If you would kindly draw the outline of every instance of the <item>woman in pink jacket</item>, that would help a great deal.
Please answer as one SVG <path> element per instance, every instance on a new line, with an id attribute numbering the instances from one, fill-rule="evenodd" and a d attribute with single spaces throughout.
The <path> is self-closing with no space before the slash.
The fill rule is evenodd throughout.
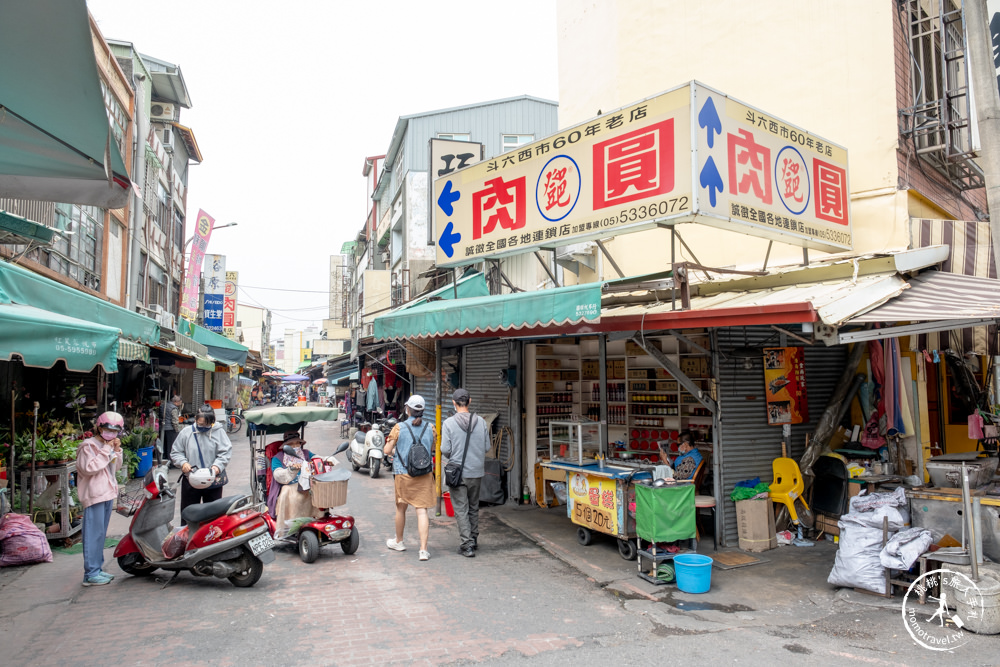
<path id="1" fill-rule="evenodd" d="M 124 427 L 123 417 L 115 412 L 104 412 L 97 420 L 95 428 L 97 435 L 83 441 L 78 450 L 77 467 L 77 486 L 79 499 L 84 509 L 82 528 L 82 538 L 85 574 L 83 586 L 106 585 L 115 577 L 103 571 L 105 540 L 111 514 L 118 496 L 117 472 L 122 466 L 123 457 L 119 436 Z"/>

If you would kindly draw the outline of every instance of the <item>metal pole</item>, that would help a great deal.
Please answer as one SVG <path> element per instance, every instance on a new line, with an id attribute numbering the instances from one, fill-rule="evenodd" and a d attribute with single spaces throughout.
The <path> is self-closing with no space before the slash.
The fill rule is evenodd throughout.
<path id="1" fill-rule="evenodd" d="M 442 382 L 442 342 L 438 338 L 435 342 L 435 425 L 436 430 L 435 447 L 435 491 L 437 498 L 437 505 L 436 516 L 441 516 L 442 504 L 441 444 Z"/>
<path id="2" fill-rule="evenodd" d="M 36 401 L 33 408 L 34 416 L 32 438 L 30 475 L 29 484 L 29 512 L 29 516 L 33 517 L 33 507 L 35 492 L 34 483 L 36 468 L 35 464 L 37 433 L 37 426 L 39 407 L 39 403 Z"/>
<path id="3" fill-rule="evenodd" d="M 14 503 L 16 480 L 16 449 L 15 416 L 16 412 L 15 407 L 15 401 L 16 393 L 12 388 L 11 393 L 11 431 L 10 435 L 11 439 L 10 450 L 9 470 L 10 498 L 11 503 Z"/>
<path id="4" fill-rule="evenodd" d="M 670 243 L 671 265 L 671 269 L 672 279 L 674 273 L 676 270 L 676 250 L 675 239 L 676 235 L 675 228 L 671 225 L 670 232 Z M 674 282 L 675 287 L 671 291 L 671 310 L 676 310 L 676 281 Z"/>
<path id="5" fill-rule="evenodd" d="M 973 518 L 973 512 L 970 497 L 968 470 L 964 461 L 961 468 L 962 474 L 962 496 L 964 519 L 968 526 L 967 534 L 968 542 L 967 550 L 970 556 L 970 562 L 972 574 L 972 578 L 974 582 L 979 581 L 978 564 L 978 554 L 976 550 L 976 527 Z M 967 546 L 963 543 L 963 547 Z"/>
<path id="6" fill-rule="evenodd" d="M 144 99 L 144 82 L 137 77 L 132 77 L 136 90 L 134 115 L 135 135 L 133 139 L 133 178 L 138 194 L 132 197 L 132 207 L 130 214 L 128 277 L 126 288 L 127 309 L 135 311 L 137 303 L 137 293 L 141 246 L 138 237 L 144 223 L 144 203 L 146 167 L 146 136 L 149 130 L 149 123 L 146 116 L 147 110 L 138 102 Z M 182 273 L 181 286 L 182 290 L 184 277 Z M 184 266 L 182 257 L 182 272 Z M 168 245 L 172 248 L 172 243 Z"/>
<path id="7" fill-rule="evenodd" d="M 607 362 L 607 335 L 603 334 L 598 337 L 599 351 L 599 407 L 600 411 L 599 415 L 601 439 L 601 453 L 606 455 L 609 449 L 608 407 L 607 374 L 606 364 Z"/>

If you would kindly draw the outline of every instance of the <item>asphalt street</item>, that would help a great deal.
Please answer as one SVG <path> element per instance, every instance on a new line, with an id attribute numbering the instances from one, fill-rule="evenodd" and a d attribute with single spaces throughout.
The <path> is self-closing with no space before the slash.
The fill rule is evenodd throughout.
<path id="1" fill-rule="evenodd" d="M 654 597 L 632 587 L 594 580 L 499 519 L 496 511 L 484 510 L 478 557 L 460 557 L 454 520 L 444 516 L 431 518 L 430 561 L 419 562 L 413 515 L 405 533 L 406 552 L 389 551 L 384 542 L 393 532 L 392 476 L 372 479 L 361 470 L 350 481 L 348 504 L 361 533 L 360 549 L 349 557 L 336 545 L 324 547 L 316 563 L 303 564 L 294 548 L 280 548 L 255 588 L 237 590 L 228 581 L 185 574 L 166 587 L 167 577 L 137 578 L 124 574 L 106 551 L 107 570 L 118 576 L 109 586 L 82 588 L 82 555 L 56 554 L 52 563 L 0 570 L 0 662 L 15 665 L 210 665 L 512 664 L 575 665 L 605 661 L 627 664 L 719 662 L 768 665 L 787 660 L 831 664 L 995 664 L 996 637 L 975 636 L 955 653 L 934 653 L 914 644 L 905 634 L 898 608 L 831 600 L 829 607 L 796 621 L 777 616 L 769 623 L 767 609 L 755 610 L 753 598 L 723 609 L 700 608 L 683 595 Z M 235 436 L 227 495 L 249 487 L 250 458 L 246 436 Z M 306 427 L 307 446 L 319 455 L 329 455 L 341 441 L 337 424 L 323 423 Z M 115 515 L 109 534 L 120 535 L 127 531 L 128 519 Z"/>

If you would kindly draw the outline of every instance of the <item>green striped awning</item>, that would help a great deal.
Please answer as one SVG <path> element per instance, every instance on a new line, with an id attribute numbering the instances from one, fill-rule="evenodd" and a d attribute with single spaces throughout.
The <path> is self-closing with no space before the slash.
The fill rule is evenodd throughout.
<path id="1" fill-rule="evenodd" d="M 196 368 L 204 370 L 211 372 L 215 372 L 217 366 L 216 362 L 200 355 L 194 355 L 195 358 Z"/>
<path id="2" fill-rule="evenodd" d="M 118 361 L 140 361 L 148 364 L 150 361 L 149 347 L 143 344 L 131 341 L 123 338 L 119 338 L 118 349 Z"/>
<path id="3" fill-rule="evenodd" d="M 374 338 L 380 340 L 419 338 L 460 337 L 471 334 L 513 331 L 532 328 L 600 321 L 602 283 L 596 282 L 532 292 L 524 292 L 500 295 L 432 301 L 414 307 L 401 309 L 374 319 Z"/>

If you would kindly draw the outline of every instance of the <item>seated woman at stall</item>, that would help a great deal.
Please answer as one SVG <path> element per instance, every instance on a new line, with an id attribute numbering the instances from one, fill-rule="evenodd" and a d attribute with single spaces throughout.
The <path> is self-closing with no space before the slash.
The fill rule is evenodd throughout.
<path id="1" fill-rule="evenodd" d="M 701 453 L 692 443 L 692 437 L 690 433 L 686 432 L 681 434 L 679 441 L 678 448 L 679 455 L 673 461 L 674 479 L 681 480 L 692 479 L 703 459 Z"/>
<path id="2" fill-rule="evenodd" d="M 296 430 L 284 434 L 282 445 L 271 459 L 272 482 L 268 493 L 269 507 L 273 507 L 276 520 L 275 538 L 284 537 L 288 531 L 288 521 L 301 517 L 319 517 L 323 513 L 312 506 L 307 484 L 305 490 L 300 483 L 302 469 L 313 456 L 312 452 L 304 448 L 305 442 Z M 296 455 L 291 455 L 283 451 L 284 445 L 290 445 L 295 449 Z"/>

